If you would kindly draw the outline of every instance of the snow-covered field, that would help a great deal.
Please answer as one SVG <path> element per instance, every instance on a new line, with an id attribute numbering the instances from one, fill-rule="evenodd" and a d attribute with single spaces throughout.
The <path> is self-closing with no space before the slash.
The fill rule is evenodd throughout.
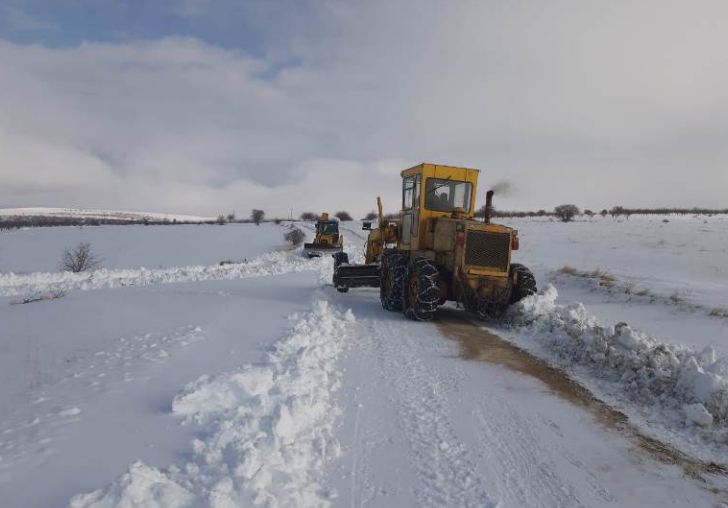
<path id="1" fill-rule="evenodd" d="M 340 296 L 329 285 L 331 259 L 306 260 L 296 251 L 279 251 L 286 229 L 280 226 L 214 226 L 55 228 L 0 233 L 0 505 L 4 507 L 328 507 L 721 506 L 728 501 L 728 476 L 708 459 L 728 465 L 725 437 L 728 402 L 728 319 L 713 312 L 728 305 L 728 220 L 722 218 L 632 219 L 628 221 L 600 220 L 568 224 L 531 220 L 512 221 L 521 232 L 519 260 L 535 268 L 543 293 L 514 309 L 507 322 L 487 324 L 486 329 L 561 368 L 557 371 L 471 324 L 454 308 L 444 309 L 436 323 L 413 323 L 381 309 L 376 290 L 355 290 Z M 56 272 L 61 250 L 87 240 L 105 260 L 104 269 L 89 276 Z M 364 239 L 357 222 L 346 225 L 347 251 L 360 258 Z M 24 296 L 52 291 L 59 286 L 67 292 L 61 299 L 11 306 Z M 621 413 L 614 411 L 568 380 L 568 374 Z M 242 262 L 219 266 L 226 259 Z"/>
<path id="2" fill-rule="evenodd" d="M 94 253 L 102 259 L 102 267 L 107 269 L 136 268 L 144 267 L 150 269 L 196 265 L 212 265 L 224 261 L 240 261 L 275 249 L 285 243 L 279 226 L 268 224 L 257 226 L 250 224 L 227 224 L 223 226 L 197 225 L 153 226 L 110 226 L 31 228 L 20 230 L 0 231 L 0 274 L 16 273 L 57 272 L 65 249 L 73 248 L 81 242 L 89 243 Z"/>

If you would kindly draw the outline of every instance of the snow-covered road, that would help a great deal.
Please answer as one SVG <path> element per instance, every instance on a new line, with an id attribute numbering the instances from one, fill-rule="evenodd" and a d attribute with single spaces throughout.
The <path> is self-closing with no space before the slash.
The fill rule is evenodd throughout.
<path id="1" fill-rule="evenodd" d="M 636 424 L 597 400 L 564 373 L 514 347 L 486 331 L 469 322 L 456 309 L 444 309 L 435 323 L 414 323 L 382 310 L 376 290 L 354 290 L 343 296 L 327 285 L 332 268 L 330 259 L 304 260 L 298 252 L 253 255 L 247 263 L 148 270 L 131 268 L 108 270 L 90 278 L 53 274 L 0 275 L 0 368 L 0 507 L 44 508 L 58 506 L 91 507 L 444 507 L 720 506 L 728 500 L 728 482 L 720 469 L 692 459 L 641 434 Z M 538 324 L 524 328 L 494 328 L 490 330 L 551 361 L 558 360 L 533 337 Z M 65 298 L 25 305 L 7 305 L 22 294 L 50 289 L 62 279 L 69 292 Z M 580 366 L 563 363 L 564 369 L 631 416 L 631 397 L 610 399 Z M 344 232 L 353 260 L 361 256 L 364 235 L 352 228 Z M 696 431 L 672 422 L 664 440 L 684 445 L 675 434 Z M 714 448 L 715 441 L 692 440 L 690 446 Z M 564 337 L 576 337 L 575 322 L 564 328 Z"/>
<path id="2" fill-rule="evenodd" d="M 540 380 L 499 364 L 480 361 L 466 354 L 447 314 L 434 324 L 410 323 L 397 314 L 383 315 L 375 292 L 363 291 L 348 300 L 357 319 L 356 334 L 346 355 L 343 393 L 354 394 L 342 401 L 344 419 L 340 434 L 345 457 L 331 468 L 331 474 L 342 498 L 341 506 L 509 507 L 652 506 L 713 506 L 718 499 L 697 481 L 689 478 L 681 466 L 663 464 L 618 427 L 600 420 L 600 415 L 579 401 L 560 396 Z M 708 482 L 724 485 L 723 477 L 704 475 Z M 471 334 L 473 325 L 459 323 Z"/>

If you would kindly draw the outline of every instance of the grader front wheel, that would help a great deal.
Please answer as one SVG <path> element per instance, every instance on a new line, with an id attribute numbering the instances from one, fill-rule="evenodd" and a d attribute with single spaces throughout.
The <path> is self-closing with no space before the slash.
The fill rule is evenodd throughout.
<path id="1" fill-rule="evenodd" d="M 440 298 L 440 275 L 436 266 L 426 258 L 415 258 L 409 263 L 404 291 L 404 313 L 407 318 L 419 321 L 430 321 L 435 314 Z"/>
<path id="2" fill-rule="evenodd" d="M 536 279 L 530 269 L 523 265 L 513 263 L 515 264 L 511 264 L 511 277 L 515 282 L 512 289 L 509 304 L 513 304 L 521 300 L 526 297 L 533 295 L 537 293 Z"/>

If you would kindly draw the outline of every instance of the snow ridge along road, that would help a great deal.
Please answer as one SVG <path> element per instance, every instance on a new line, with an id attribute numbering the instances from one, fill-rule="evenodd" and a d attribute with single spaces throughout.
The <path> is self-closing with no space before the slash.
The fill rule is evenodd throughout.
<path id="1" fill-rule="evenodd" d="M 192 445 L 192 460 L 182 469 L 173 467 L 163 472 L 139 462 L 132 465 L 126 474 L 109 486 L 93 493 L 74 497 L 69 504 L 73 508 L 99 508 L 125 506 L 165 507 L 172 508 L 251 506 L 306 508 L 327 508 L 337 494 L 321 484 L 321 478 L 325 463 L 339 455 L 339 446 L 333 436 L 334 425 L 340 413 L 334 395 L 340 384 L 341 373 L 337 369 L 337 361 L 346 344 L 354 318 L 353 313 L 332 308 L 326 300 L 316 300 L 312 312 L 291 316 L 296 322 L 289 335 L 274 346 L 261 364 L 247 365 L 236 371 L 215 377 L 205 376 L 190 384 L 174 399 L 173 412 L 185 418 L 185 424 L 200 424 L 202 432 Z"/>
<path id="2" fill-rule="evenodd" d="M 251 278 L 297 272 L 320 270 L 323 258 L 316 260 L 307 260 L 302 258 L 300 248 L 290 252 L 273 252 L 262 255 L 242 263 L 221 264 L 206 266 L 193 266 L 153 269 L 140 268 L 136 269 L 102 269 L 88 273 L 53 272 L 49 273 L 15 274 L 0 274 L 0 297 L 9 297 L 47 293 L 60 289 L 65 291 L 74 290 L 87 290 L 172 283 Z"/>
<path id="3" fill-rule="evenodd" d="M 579 380 L 602 398 L 628 412 L 639 426 L 659 439 L 668 439 L 689 453 L 707 461 L 722 463 L 728 462 L 728 447 L 724 445 L 728 418 L 728 359 L 716 357 L 715 351 L 709 346 L 700 351 L 688 347 L 665 344 L 622 323 L 612 326 L 604 326 L 580 303 L 561 305 L 555 303 L 559 293 L 552 285 L 544 291 L 521 302 L 510 311 L 510 318 L 516 327 L 502 331 L 510 340 L 547 358 L 570 372 L 575 372 Z M 700 441 L 707 439 L 713 441 L 709 454 Z"/>

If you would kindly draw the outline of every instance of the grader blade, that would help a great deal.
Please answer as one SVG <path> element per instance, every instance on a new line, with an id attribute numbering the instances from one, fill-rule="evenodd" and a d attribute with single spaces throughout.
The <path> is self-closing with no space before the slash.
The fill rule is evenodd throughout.
<path id="1" fill-rule="evenodd" d="M 317 243 L 304 243 L 304 254 L 308 256 L 309 258 L 327 256 L 336 254 L 343 251 L 343 245 L 339 244 Z"/>
<path id="2" fill-rule="evenodd" d="M 334 285 L 341 291 L 356 287 L 367 287 L 378 288 L 380 285 L 380 264 L 376 263 L 375 264 L 355 265 L 344 264 L 337 267 L 334 274 Z"/>

